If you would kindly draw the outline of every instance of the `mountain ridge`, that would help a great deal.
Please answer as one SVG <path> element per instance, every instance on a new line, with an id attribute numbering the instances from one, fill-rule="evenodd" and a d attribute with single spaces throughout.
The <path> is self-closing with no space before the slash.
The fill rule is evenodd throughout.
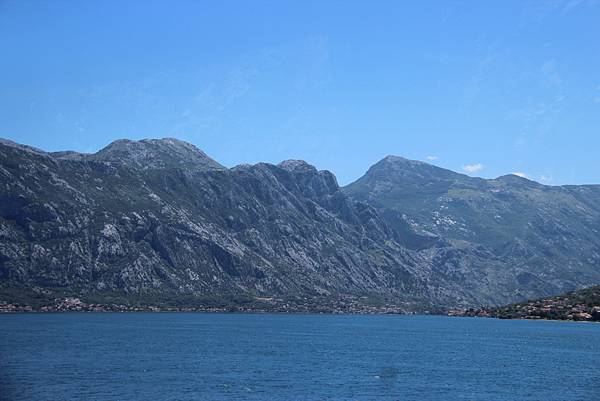
<path id="1" fill-rule="evenodd" d="M 214 161 L 201 149 L 192 143 L 172 137 L 154 138 L 145 138 L 137 140 L 125 139 L 118 139 L 111 142 L 107 145 L 93 153 L 80 152 L 72 150 L 48 151 L 32 146 L 19 143 L 9 139 L 0 137 L 0 144 L 10 146 L 60 158 L 69 158 L 70 155 L 82 157 L 92 157 L 108 149 L 113 145 L 123 143 L 162 143 L 170 141 L 182 144 L 189 148 L 195 149 L 204 156 Z M 448 168 L 442 167 L 432 163 L 420 160 L 407 158 L 399 155 L 389 154 L 373 164 L 370 168 L 374 167 L 382 162 L 390 160 L 400 160 L 410 164 L 428 166 L 451 173 L 455 175 L 471 179 L 490 181 L 508 179 L 522 180 L 540 185 L 546 187 L 600 187 L 600 184 L 591 183 L 585 184 L 567 184 L 553 185 L 545 183 L 541 183 L 535 180 L 512 173 L 504 174 L 495 178 L 488 178 L 476 177 L 461 173 Z M 267 164 L 280 165 L 286 162 L 299 162 L 320 171 L 330 171 L 328 170 L 319 170 L 314 166 L 304 160 L 298 159 L 287 159 L 277 163 L 265 163 Z M 252 165 L 254 164 L 243 163 L 230 167 L 226 167 L 221 165 L 215 161 L 220 167 L 231 169 L 239 166 Z M 350 186 L 363 177 L 358 177 L 356 180 L 344 186 Z M 257 165 L 266 162 L 258 162 Z"/>
<path id="2" fill-rule="evenodd" d="M 503 245 L 506 250 L 431 228 L 420 221 L 419 209 L 434 203 L 430 195 L 458 188 L 462 191 L 482 190 L 521 191 L 502 181 L 477 179 L 398 157 L 389 157 L 382 165 L 391 164 L 392 172 L 368 178 L 382 191 L 362 194 L 339 186 L 334 174 L 298 160 L 223 167 L 193 145 L 167 138 L 160 140 L 116 141 L 94 154 L 34 151 L 0 141 L 0 279 L 0 296 L 14 296 L 19 293 L 51 298 L 64 295 L 105 299 L 110 296 L 151 300 L 180 299 L 212 300 L 290 298 L 290 305 L 331 302 L 330 309 L 347 298 L 362 304 L 376 300 L 406 311 L 475 305 L 496 305 L 560 292 L 600 282 L 599 270 L 574 266 L 572 273 L 555 266 L 545 270 L 529 262 L 527 237 Z M 378 195 L 411 187 L 424 201 L 416 207 L 391 208 L 378 202 Z M 583 208 L 593 209 L 593 200 L 600 196 L 595 187 L 575 187 L 569 190 Z M 588 229 L 584 243 L 595 247 L 596 235 Z M 435 217 L 442 225 L 451 224 L 448 216 L 440 214 Z"/>

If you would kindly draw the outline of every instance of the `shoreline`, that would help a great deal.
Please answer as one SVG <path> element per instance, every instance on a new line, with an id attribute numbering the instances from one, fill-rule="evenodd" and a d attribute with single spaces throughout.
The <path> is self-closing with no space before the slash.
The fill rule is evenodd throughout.
<path id="1" fill-rule="evenodd" d="M 122 303 L 117 304 L 87 303 L 82 301 L 78 298 L 73 297 L 69 298 L 57 299 L 52 303 L 43 305 L 37 307 L 30 304 L 12 303 L 5 301 L 0 301 L 0 314 L 21 313 L 63 313 L 72 312 L 91 313 L 95 312 L 99 313 L 152 312 L 227 313 L 265 313 L 288 314 L 361 314 L 365 315 L 384 314 L 406 315 L 419 314 L 429 315 L 436 314 L 443 315 L 446 311 L 439 309 L 412 308 L 393 304 L 371 305 L 355 302 L 347 302 L 316 303 L 310 304 L 305 301 L 300 304 L 288 301 L 276 302 L 256 302 L 245 305 L 225 304 L 214 306 L 202 305 L 182 306 L 138 304 L 134 305 Z"/>
<path id="2" fill-rule="evenodd" d="M 289 299 L 277 299 L 269 298 L 267 303 L 264 299 L 256 299 L 245 304 L 232 304 L 210 305 L 203 304 L 174 306 L 167 303 L 162 305 L 137 303 L 88 303 L 76 297 L 66 297 L 42 304 L 19 303 L 0 300 L 0 315 L 7 314 L 19 314 L 32 313 L 36 314 L 53 313 L 166 313 L 253 314 L 300 315 L 390 315 L 413 316 L 438 316 L 472 318 L 483 318 L 503 320 L 522 320 L 580 322 L 600 322 L 597 315 L 584 314 L 558 315 L 564 318 L 547 318 L 552 315 L 526 314 L 505 314 L 502 309 L 488 308 L 450 309 L 442 307 L 436 307 L 426 308 L 421 305 L 406 303 L 401 306 L 395 303 L 387 303 L 371 304 L 360 302 L 355 299 L 338 299 L 322 300 L 312 303 L 305 299 L 301 301 Z"/>
<path id="3" fill-rule="evenodd" d="M 536 319 L 523 317 L 517 318 L 506 318 L 491 316 L 482 317 L 480 316 L 456 316 L 440 313 L 426 313 L 412 312 L 400 313 L 378 312 L 325 312 L 309 311 L 305 312 L 297 311 L 292 312 L 288 311 L 246 310 L 245 311 L 211 310 L 114 310 L 92 311 L 81 310 L 55 311 L 0 311 L 0 316 L 7 315 L 24 315 L 85 314 L 171 314 L 179 313 L 184 314 L 211 314 L 234 315 L 291 315 L 306 316 L 310 315 L 329 316 L 392 316 L 415 317 L 439 317 L 506 321 L 526 321 L 549 322 L 578 323 L 599 324 L 600 321 L 586 320 L 558 319 Z"/>

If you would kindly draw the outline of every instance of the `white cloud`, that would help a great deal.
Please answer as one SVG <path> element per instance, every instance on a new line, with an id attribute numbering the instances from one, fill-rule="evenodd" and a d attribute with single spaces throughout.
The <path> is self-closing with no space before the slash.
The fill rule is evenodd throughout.
<path id="1" fill-rule="evenodd" d="M 428 158 L 426 159 L 430 161 L 434 161 L 438 160 L 438 156 L 432 155 L 430 155 L 425 158 Z"/>
<path id="2" fill-rule="evenodd" d="M 549 184 L 553 181 L 553 177 L 552 176 L 544 175 L 540 175 L 539 180 L 541 183 L 545 184 Z"/>
<path id="3" fill-rule="evenodd" d="M 521 172 L 513 172 L 512 174 L 522 178 L 527 178 L 528 180 L 529 176 L 525 173 Z"/>
<path id="4" fill-rule="evenodd" d="M 470 174 L 478 172 L 484 169 L 484 165 L 480 163 L 475 163 L 477 164 L 469 164 L 462 167 L 462 170 L 465 172 Z"/>

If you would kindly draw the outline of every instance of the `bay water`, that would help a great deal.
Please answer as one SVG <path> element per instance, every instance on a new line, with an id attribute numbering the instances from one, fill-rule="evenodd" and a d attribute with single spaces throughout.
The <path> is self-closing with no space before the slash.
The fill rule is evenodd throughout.
<path id="1" fill-rule="evenodd" d="M 433 316 L 404 316 L 166 313 L 57 313 L 0 315 L 0 400 L 408 400 L 600 400 L 600 324 L 540 321 L 521 321 Z"/>

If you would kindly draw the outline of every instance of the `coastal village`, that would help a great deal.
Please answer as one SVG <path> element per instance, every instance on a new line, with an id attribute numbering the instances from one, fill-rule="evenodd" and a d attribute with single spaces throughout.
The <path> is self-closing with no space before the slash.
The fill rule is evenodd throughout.
<path id="1" fill-rule="evenodd" d="M 38 307 L 27 305 L 0 301 L 0 313 L 16 313 L 37 312 L 41 313 L 54 312 L 216 312 L 259 313 L 318 313 L 341 314 L 414 314 L 409 306 L 399 306 L 394 304 L 386 303 L 375 305 L 369 305 L 354 297 L 346 299 L 320 300 L 320 302 L 307 298 L 288 300 L 273 298 L 257 298 L 256 302 L 249 303 L 245 306 L 241 305 L 208 306 L 204 305 L 184 306 L 175 306 L 133 305 L 121 303 L 104 304 L 92 303 L 87 303 L 76 297 L 56 298 L 52 303 Z"/>
<path id="2" fill-rule="evenodd" d="M 452 310 L 447 315 L 454 316 L 481 317 L 491 317 L 503 319 L 534 319 L 557 320 L 586 321 L 600 321 L 600 286 L 595 286 L 589 288 L 569 293 L 563 295 L 535 300 L 494 308 L 488 308 Z"/>
<path id="3" fill-rule="evenodd" d="M 600 321 L 600 285 L 558 296 L 529 301 L 493 308 L 473 308 L 453 309 L 448 311 L 428 310 L 406 303 L 400 305 L 388 302 L 370 303 L 366 299 L 354 297 L 343 297 L 332 299 L 314 299 L 305 297 L 285 299 L 270 297 L 262 297 L 249 300 L 245 304 L 227 305 L 145 305 L 126 303 L 88 303 L 77 297 L 57 298 L 47 304 L 35 307 L 29 305 L 0 301 L 0 313 L 49 312 L 226 312 L 249 313 L 318 313 L 341 314 L 413 314 L 417 312 L 423 314 L 445 314 L 456 317 L 480 317 L 506 319 L 533 319 L 582 321 Z"/>

